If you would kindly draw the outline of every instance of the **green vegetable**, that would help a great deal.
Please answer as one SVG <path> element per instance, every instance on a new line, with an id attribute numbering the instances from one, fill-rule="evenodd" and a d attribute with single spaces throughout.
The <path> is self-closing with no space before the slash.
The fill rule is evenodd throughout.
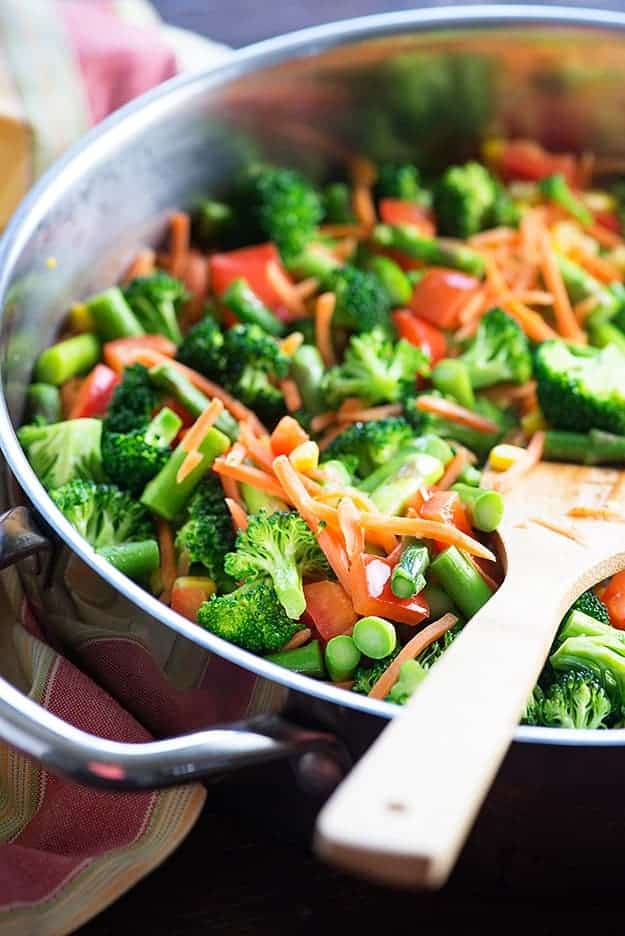
<path id="1" fill-rule="evenodd" d="M 381 660 L 371 662 L 365 661 L 359 665 L 353 675 L 354 681 L 352 691 L 364 695 L 368 695 L 374 685 L 386 670 L 389 665 L 399 652 L 399 647 L 396 647 L 394 651 L 388 656 Z"/>
<path id="2" fill-rule="evenodd" d="M 185 509 L 184 522 L 177 532 L 175 543 L 177 554 L 183 554 L 191 566 L 201 565 L 206 574 L 220 585 L 225 581 L 224 561 L 226 555 L 234 546 L 235 539 L 231 519 L 224 498 L 220 482 L 213 472 L 209 472 L 200 482 Z"/>
<path id="3" fill-rule="evenodd" d="M 438 240 L 436 238 L 420 235 L 413 225 L 389 225 L 377 224 L 372 233 L 372 241 L 379 246 L 398 250 L 411 257 L 432 266 L 451 267 L 480 278 L 485 274 L 485 261 L 478 252 L 467 246 Z"/>
<path id="4" fill-rule="evenodd" d="M 397 644 L 397 636 L 395 627 L 389 620 L 376 616 L 367 616 L 357 621 L 353 630 L 353 641 L 360 652 L 373 660 L 382 660 L 393 652 Z"/>
<path id="5" fill-rule="evenodd" d="M 355 222 L 355 217 L 353 213 L 351 201 L 351 191 L 349 186 L 343 182 L 337 182 L 327 185 L 324 189 L 322 195 L 322 199 L 325 223 L 334 224 L 349 224 Z"/>
<path id="6" fill-rule="evenodd" d="M 189 292 L 181 281 L 162 271 L 158 271 L 148 276 L 133 279 L 123 290 L 124 297 L 145 331 L 150 334 L 162 334 L 178 345 L 182 339 L 178 316 L 182 308 L 190 298 Z"/>
<path id="7" fill-rule="evenodd" d="M 247 529 L 238 533 L 234 552 L 228 553 L 225 559 L 225 571 L 235 579 L 251 583 L 261 577 L 270 577 L 279 600 L 290 618 L 297 619 L 303 614 L 306 604 L 302 582 L 303 576 L 325 576 L 330 570 L 314 535 L 300 515 L 294 512 L 272 513 L 262 511 L 257 514 L 250 516 Z"/>
<path id="8" fill-rule="evenodd" d="M 230 446 L 230 440 L 215 428 L 210 427 L 197 449 L 202 457 L 200 463 L 181 481 L 177 482 L 177 473 L 188 455 L 181 442 L 171 454 L 166 463 L 156 476 L 148 483 L 141 497 L 141 503 L 170 522 L 178 517 L 201 480 L 210 468 L 215 458 L 224 453 Z"/>
<path id="9" fill-rule="evenodd" d="M 393 307 L 408 305 L 411 298 L 413 289 L 411 282 L 399 265 L 390 258 L 379 255 L 373 255 L 367 263 L 367 269 L 378 277 L 388 295 Z"/>
<path id="10" fill-rule="evenodd" d="M 313 414 L 321 412 L 323 405 L 323 394 L 322 385 L 325 368 L 320 353 L 314 345 L 302 344 L 293 355 L 290 366 L 290 375 L 296 382 L 305 410 Z"/>
<path id="11" fill-rule="evenodd" d="M 350 459 L 350 465 L 353 465 L 353 458 L 357 459 L 356 470 L 361 477 L 369 476 L 378 466 L 383 465 L 414 438 L 414 433 L 407 421 L 400 417 L 353 423 L 331 442 L 323 454 L 326 459 L 343 461 Z"/>
<path id="12" fill-rule="evenodd" d="M 605 311 L 612 311 L 615 306 L 615 297 L 604 285 L 590 274 L 582 267 L 561 254 L 557 254 L 557 260 L 559 269 L 569 296 L 572 303 L 578 303 L 592 297 L 596 299 L 599 307 Z"/>
<path id="13" fill-rule="evenodd" d="M 528 703 L 522 720 L 523 724 L 574 729 L 595 729 L 608 727 L 606 721 L 612 712 L 612 704 L 607 693 L 598 680 L 587 673 L 569 671 L 561 674 L 544 692 L 540 686 L 535 687 Z"/>
<path id="14" fill-rule="evenodd" d="M 625 633 L 614 628 L 597 613 L 595 608 L 592 609 L 594 613 L 590 614 L 586 611 L 573 606 L 564 619 L 556 638 L 556 644 L 560 644 L 569 638 L 582 636 L 603 637 L 607 642 L 616 641 L 619 646 L 625 646 Z"/>
<path id="15" fill-rule="evenodd" d="M 576 197 L 571 190 L 565 177 L 560 172 L 541 179 L 538 183 L 538 188 L 544 198 L 562 207 L 571 215 L 583 225 L 590 225 L 593 220 L 592 214 L 582 201 Z"/>
<path id="16" fill-rule="evenodd" d="M 160 556 L 158 544 L 155 538 L 136 542 L 128 542 L 98 549 L 97 552 L 122 573 L 135 580 L 145 582 L 153 572 L 159 568 Z"/>
<path id="17" fill-rule="evenodd" d="M 453 455 L 447 443 L 434 437 L 423 436 L 414 438 L 404 447 L 391 457 L 358 485 L 363 492 L 370 493 L 381 487 L 390 479 L 396 476 L 421 474 L 422 478 L 421 484 L 434 483 L 440 478 L 443 465 L 450 460 Z M 436 466 L 430 461 L 414 458 L 414 456 L 426 454 L 442 464 Z M 429 475 L 434 476 L 432 481 L 424 480 Z"/>
<path id="18" fill-rule="evenodd" d="M 206 316 L 189 330 L 177 350 L 177 359 L 189 367 L 208 377 L 216 379 L 221 376 L 225 370 L 225 365 L 223 348 L 224 338 L 218 325 L 212 317 Z"/>
<path id="19" fill-rule="evenodd" d="M 50 492 L 52 500 L 80 535 L 96 549 L 153 539 L 153 525 L 148 511 L 128 494 L 114 485 L 97 483 L 80 479 L 69 482 Z"/>
<path id="20" fill-rule="evenodd" d="M 26 395 L 25 417 L 26 423 L 52 423 L 60 421 L 62 416 L 62 411 L 60 393 L 55 385 L 44 383 L 33 383 L 27 388 Z"/>
<path id="21" fill-rule="evenodd" d="M 325 674 L 323 662 L 323 657 L 319 642 L 315 640 L 303 646 L 298 648 L 267 656 L 268 660 L 289 670 L 316 678 L 323 678 Z"/>
<path id="22" fill-rule="evenodd" d="M 458 548 L 451 546 L 441 552 L 431 563 L 431 571 L 445 591 L 450 596 L 454 603 L 466 617 L 472 617 L 488 600 L 491 596 L 491 590 L 479 573 Z"/>
<path id="23" fill-rule="evenodd" d="M 375 487 L 371 491 L 369 497 L 381 513 L 392 515 L 398 515 L 402 514 L 409 502 L 421 487 L 435 484 L 442 477 L 444 470 L 443 464 L 436 458 L 423 452 L 419 452 L 407 456 L 402 464 L 394 474 L 387 474 L 382 467 L 366 480 L 370 485 L 375 476 L 385 475 L 384 479 Z M 393 458 L 388 465 L 396 463 Z"/>
<path id="24" fill-rule="evenodd" d="M 128 337 L 136 337 L 145 334 L 145 330 L 129 305 L 121 289 L 115 286 L 91 297 L 86 303 L 86 307 L 90 316 L 94 323 L 97 335 L 103 342 Z"/>
<path id="25" fill-rule="evenodd" d="M 127 433 L 103 432 L 101 445 L 103 469 L 108 479 L 120 487 L 138 495 L 149 481 L 163 468 L 170 454 L 170 445 L 177 435 L 182 425 L 182 420 L 170 408 L 164 407 L 152 420 L 145 429 L 137 429 Z"/>
<path id="26" fill-rule="evenodd" d="M 147 368 L 139 364 L 134 364 L 124 369 L 122 381 L 116 387 L 104 421 L 104 432 L 113 432 L 124 433 L 143 428 L 147 425 L 158 402 L 158 395 L 151 382 Z"/>
<path id="27" fill-rule="evenodd" d="M 432 372 L 431 379 L 434 387 L 443 395 L 452 397 L 461 405 L 469 409 L 474 408 L 475 400 L 469 369 L 461 358 L 445 358 L 437 363 Z"/>
<path id="28" fill-rule="evenodd" d="M 394 595 L 400 598 L 409 598 L 422 591 L 426 583 L 424 574 L 429 565 L 429 553 L 427 547 L 418 543 L 409 543 L 402 552 L 399 560 L 393 570 L 391 578 L 391 589 Z"/>
<path id="29" fill-rule="evenodd" d="M 537 382 L 537 393 L 540 407 L 547 421 L 555 428 L 582 432 L 593 429 L 601 429 L 618 434 L 625 434 L 625 355 L 612 345 L 600 350 L 569 345 L 557 340 L 549 340 L 538 346 L 535 358 L 535 375 Z"/>
<path id="30" fill-rule="evenodd" d="M 335 682 L 340 682 L 350 679 L 359 663 L 362 655 L 351 636 L 339 635 L 328 640 L 325 650 L 325 664 L 330 679 Z"/>
<path id="31" fill-rule="evenodd" d="M 600 600 L 592 589 L 582 593 L 576 600 L 571 607 L 570 612 L 577 611 L 591 617 L 607 626 L 611 626 L 608 611 L 606 605 Z"/>
<path id="32" fill-rule="evenodd" d="M 208 601 L 203 603 L 198 612 L 198 623 L 213 634 L 254 653 L 261 654 L 274 653 L 282 648 L 303 625 L 288 618 L 269 580 L 262 579 L 254 582 L 245 584 L 228 594 L 211 597 Z"/>
<path id="33" fill-rule="evenodd" d="M 427 672 L 437 663 L 448 648 L 462 630 L 464 626 L 463 621 L 458 621 L 440 637 L 423 650 L 417 659 L 421 667 Z M 452 606 L 448 605 L 443 612 L 439 611 L 435 613 L 431 610 L 431 617 L 436 618 L 450 611 L 457 613 L 457 609 Z M 428 594 L 431 594 L 432 586 L 428 585 L 427 590 Z"/>
<path id="34" fill-rule="evenodd" d="M 613 434 L 596 429 L 592 429 L 587 433 L 579 433 L 562 430 L 547 430 L 545 434 L 545 441 L 543 457 L 547 460 L 571 462 L 590 465 L 609 464 L 625 464 L 625 436 Z"/>
<path id="35" fill-rule="evenodd" d="M 435 187 L 433 205 L 438 228 L 442 234 L 462 238 L 467 238 L 486 228 L 502 224 L 515 225 L 520 217 L 519 210 L 507 192 L 482 164 L 470 162 L 462 166 L 453 166 L 447 169 Z"/>
<path id="36" fill-rule="evenodd" d="M 475 529 L 485 532 L 493 532 L 500 524 L 503 517 L 504 507 L 504 501 L 502 495 L 496 491 L 473 487 L 459 482 L 452 486 L 451 490 L 458 494 L 463 504 L 467 507 L 471 524 Z"/>
<path id="37" fill-rule="evenodd" d="M 246 510 L 248 514 L 255 514 L 265 509 L 268 513 L 285 512 L 288 508 L 285 502 L 251 485 L 241 482 L 240 487 Z"/>
<path id="38" fill-rule="evenodd" d="M 35 381 L 59 386 L 71 378 L 82 375 L 91 369 L 100 359 L 100 345 L 97 338 L 93 334 L 85 333 L 70 338 L 53 345 L 42 352 L 37 361 L 35 368 Z"/>
<path id="39" fill-rule="evenodd" d="M 49 490 L 59 487 L 75 479 L 90 479 L 96 481 L 103 480 L 100 446 L 102 429 L 102 424 L 99 420 L 85 418 L 60 422 L 47 425 L 29 425 L 19 428 L 17 435 L 32 467 L 42 484 Z"/>
<path id="40" fill-rule="evenodd" d="M 594 347 L 601 348 L 611 345 L 617 348 L 621 353 L 625 355 L 625 334 L 616 325 L 609 321 L 605 321 L 596 317 L 596 313 L 591 313 L 587 318 L 585 322 L 585 327 L 589 336 L 590 342 Z"/>
<path id="41" fill-rule="evenodd" d="M 389 329 L 391 303 L 388 293 L 379 279 L 374 273 L 347 264 L 332 271 L 323 283 L 324 287 L 334 292 L 336 297 L 336 304 L 332 320 L 333 327 L 345 329 L 355 333 L 369 332 L 378 327 L 386 331 Z"/>
<path id="42" fill-rule="evenodd" d="M 528 341 L 521 327 L 499 307 L 488 310 L 481 320 L 474 339 L 458 360 L 465 364 L 473 389 L 480 389 L 502 382 L 524 383 L 530 379 L 532 374 L 532 364 Z"/>
<path id="43" fill-rule="evenodd" d="M 228 204 L 210 199 L 200 199 L 196 205 L 192 215 L 192 231 L 194 239 L 204 248 L 212 246 L 227 229 L 232 219 L 232 211 Z"/>
<path id="44" fill-rule="evenodd" d="M 423 596 L 427 602 L 430 610 L 429 618 L 434 620 L 449 612 L 454 612 L 457 610 L 451 598 L 438 586 L 428 581 L 423 592 Z"/>
<path id="45" fill-rule="evenodd" d="M 380 328 L 364 334 L 353 335 L 345 352 L 342 364 L 333 367 L 326 374 L 323 381 L 323 388 L 328 407 L 337 408 L 346 397 L 359 397 L 370 404 L 398 401 L 406 392 L 406 387 L 414 386 L 415 377 L 428 372 L 428 358 L 421 349 L 403 339 L 395 343 L 391 342 Z"/>
<path id="46" fill-rule="evenodd" d="M 279 336 L 284 333 L 284 325 L 274 314 L 256 295 L 242 276 L 233 280 L 220 297 L 220 301 L 234 312 L 237 317 L 242 323 L 257 325 L 270 335 Z"/>
<path id="47" fill-rule="evenodd" d="M 199 390 L 174 366 L 168 362 L 153 367 L 149 372 L 149 376 L 152 383 L 157 389 L 166 391 L 172 395 L 196 418 L 204 411 L 211 401 Z M 238 423 L 230 413 L 225 409 L 220 412 L 214 425 L 234 442 L 238 435 Z"/>
<path id="48" fill-rule="evenodd" d="M 467 464 L 463 469 L 459 477 L 459 482 L 473 487 L 479 487 L 483 473 L 472 465 Z"/>
<path id="49" fill-rule="evenodd" d="M 430 413 L 424 413 L 416 407 L 416 397 L 409 395 L 404 398 L 404 417 L 418 434 L 428 433 L 452 440 L 472 450 L 481 458 L 486 458 L 492 447 L 499 442 L 505 433 L 515 422 L 508 411 L 502 410 L 486 398 L 477 397 L 473 411 L 493 421 L 499 428 L 492 432 L 482 432 Z"/>
<path id="50" fill-rule="evenodd" d="M 313 243 L 298 255 L 285 260 L 286 267 L 297 279 L 316 278 L 324 288 L 329 288 L 333 274 L 340 266 L 339 262 L 327 248 L 322 243 Z"/>
<path id="51" fill-rule="evenodd" d="M 323 214 L 321 199 L 309 181 L 294 170 L 257 165 L 251 167 L 235 185 L 229 199 L 233 214 L 231 227 L 236 243 L 246 245 L 268 241 L 274 242 L 284 258 L 294 257 L 302 251 L 314 236 Z"/>
<path id="52" fill-rule="evenodd" d="M 412 163 L 394 163 L 386 162 L 378 165 L 378 174 L 374 192 L 376 199 L 389 198 L 422 203 L 427 200 L 427 194 L 421 186 L 419 169 Z"/>
<path id="53" fill-rule="evenodd" d="M 385 700 L 402 706 L 407 703 L 417 688 L 428 674 L 416 660 L 407 660 L 401 665 L 398 679 Z"/>

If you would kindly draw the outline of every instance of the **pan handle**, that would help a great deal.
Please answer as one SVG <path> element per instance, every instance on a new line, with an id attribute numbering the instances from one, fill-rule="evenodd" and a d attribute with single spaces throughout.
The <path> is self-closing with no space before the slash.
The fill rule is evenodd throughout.
<path id="1" fill-rule="evenodd" d="M 0 676 L 0 737 L 53 772 L 66 776 L 78 783 L 113 790 L 134 790 L 165 787 L 217 775 L 238 768 L 297 756 L 300 779 L 312 792 L 326 793 L 339 782 L 347 768 L 344 750 L 333 735 L 307 730 L 291 724 L 275 715 L 262 715 L 243 721 L 165 740 L 141 743 L 116 742 L 89 734 L 68 724 L 23 694 Z M 0 516 L 0 568 L 4 568 L 21 559 L 50 548 L 51 544 L 38 529 L 28 508 L 21 506 L 13 508 Z"/>

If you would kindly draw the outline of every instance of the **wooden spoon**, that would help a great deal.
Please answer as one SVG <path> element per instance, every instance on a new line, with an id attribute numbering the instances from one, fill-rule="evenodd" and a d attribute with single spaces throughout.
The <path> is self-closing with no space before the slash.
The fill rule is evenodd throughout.
<path id="1" fill-rule="evenodd" d="M 625 473 L 612 470 L 541 463 L 506 496 L 506 511 L 500 534 L 508 569 L 503 585 L 466 626 L 410 700 L 396 715 L 321 811 L 317 823 L 315 848 L 324 859 L 380 882 L 403 887 L 439 887 L 446 881 L 509 745 L 565 611 L 581 592 L 625 567 Z M 572 518 L 569 513 L 589 510 L 603 511 L 602 519 Z"/>

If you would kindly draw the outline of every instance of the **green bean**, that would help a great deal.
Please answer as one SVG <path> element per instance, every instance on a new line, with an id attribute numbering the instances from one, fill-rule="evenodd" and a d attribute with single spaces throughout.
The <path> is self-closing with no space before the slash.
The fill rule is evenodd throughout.
<path id="1" fill-rule="evenodd" d="M 325 674 L 323 658 L 319 642 L 315 640 L 301 647 L 269 655 L 265 659 L 293 671 L 314 677 L 323 678 Z"/>
<path id="2" fill-rule="evenodd" d="M 90 298 L 85 304 L 94 322 L 96 332 L 103 342 L 126 337 L 135 337 L 144 335 L 145 331 L 126 300 L 121 290 L 117 287 L 112 287 Z"/>
<path id="3" fill-rule="evenodd" d="M 351 636 L 345 635 L 339 635 L 328 640 L 325 651 L 325 664 L 330 679 L 335 682 L 345 681 L 351 677 L 359 663 L 362 655 Z"/>
<path id="4" fill-rule="evenodd" d="M 412 286 L 409 279 L 396 262 L 386 256 L 375 255 L 368 262 L 366 267 L 378 277 L 389 296 L 394 307 L 404 306 L 410 301 L 412 294 Z"/>
<path id="5" fill-rule="evenodd" d="M 475 487 L 479 487 L 482 476 L 482 471 L 467 463 L 459 475 L 458 482 Z"/>
<path id="6" fill-rule="evenodd" d="M 122 573 L 135 580 L 145 580 L 159 567 L 160 559 L 159 547 L 155 539 L 145 540 L 146 541 L 130 542 L 101 548 L 96 551 Z"/>
<path id="7" fill-rule="evenodd" d="M 176 437 L 182 426 L 182 420 L 175 412 L 168 407 L 163 407 L 154 417 L 150 422 L 145 433 L 145 440 L 147 444 L 163 447 L 170 445 Z"/>
<path id="8" fill-rule="evenodd" d="M 430 377 L 435 388 L 445 395 L 451 396 L 461 405 L 469 409 L 474 409 L 475 399 L 468 369 L 465 363 L 457 358 L 447 358 L 440 361 L 434 368 Z"/>
<path id="9" fill-rule="evenodd" d="M 286 504 L 281 500 L 253 486 L 243 482 L 240 487 L 246 509 L 248 514 L 254 514 L 263 509 L 270 513 L 283 512 L 288 509 Z"/>
<path id="10" fill-rule="evenodd" d="M 485 263 L 481 255 L 469 247 L 420 235 L 412 225 L 391 225 L 377 224 L 373 230 L 372 235 L 373 242 L 383 247 L 396 249 L 429 265 L 452 267 L 481 278 L 485 271 Z"/>
<path id="11" fill-rule="evenodd" d="M 497 529 L 502 520 L 504 509 L 504 500 L 501 494 L 496 491 L 477 488 L 461 483 L 455 483 L 451 489 L 459 495 L 462 502 L 468 509 L 471 524 L 477 529 L 484 532 L 492 532 Z"/>
<path id="12" fill-rule="evenodd" d="M 429 553 L 427 547 L 422 544 L 415 542 L 406 545 L 398 561 L 394 567 L 391 578 L 391 590 L 396 597 L 403 598 L 409 598 L 423 590 L 426 583 L 424 574 L 429 564 Z"/>
<path id="13" fill-rule="evenodd" d="M 40 355 L 35 368 L 36 382 L 48 383 L 58 386 L 70 379 L 83 374 L 90 370 L 98 362 L 100 355 L 100 344 L 98 340 L 93 334 L 85 333 L 62 341 L 48 348 Z"/>
<path id="14" fill-rule="evenodd" d="M 243 324 L 256 324 L 270 334 L 277 337 L 284 333 L 284 326 L 274 314 L 259 298 L 253 291 L 242 276 L 232 281 L 225 291 L 220 295 L 220 301 L 232 311 Z"/>
<path id="15" fill-rule="evenodd" d="M 202 199 L 197 202 L 192 218 L 193 232 L 198 242 L 205 246 L 211 246 L 218 238 L 232 218 L 232 210 L 227 204 L 211 199 Z"/>
<path id="16" fill-rule="evenodd" d="M 586 321 L 585 326 L 588 332 L 591 344 L 596 347 L 603 348 L 609 345 L 614 345 L 625 354 L 625 334 L 618 328 L 609 321 L 601 321 L 593 315 L 590 315 Z"/>
<path id="17" fill-rule="evenodd" d="M 287 269 L 299 279 L 314 278 L 324 285 L 332 273 L 340 264 L 329 251 L 323 249 L 319 244 L 320 250 L 308 247 L 306 251 L 296 257 L 286 261 Z"/>
<path id="18" fill-rule="evenodd" d="M 422 593 L 423 598 L 427 601 L 429 609 L 429 615 L 430 619 L 436 619 L 449 612 L 457 611 L 456 607 L 451 599 L 444 590 L 429 581 L 425 587 Z"/>
<path id="19" fill-rule="evenodd" d="M 432 562 L 430 568 L 435 577 L 463 614 L 471 618 L 488 600 L 493 593 L 472 563 L 468 561 L 461 551 L 454 546 L 450 546 L 439 554 Z"/>
<path id="20" fill-rule="evenodd" d="M 47 383 L 32 383 L 26 391 L 26 402 L 25 417 L 27 422 L 42 421 L 46 423 L 54 423 L 62 420 L 62 408 L 60 394 L 57 387 Z"/>
<path id="21" fill-rule="evenodd" d="M 315 414 L 320 412 L 323 407 L 322 381 L 325 369 L 320 353 L 315 346 L 308 344 L 302 344 L 295 352 L 292 358 L 290 368 L 290 375 L 296 382 L 305 409 L 309 412 Z"/>
<path id="22" fill-rule="evenodd" d="M 395 627 L 389 620 L 376 616 L 367 616 L 357 621 L 353 630 L 353 641 L 360 652 L 369 658 L 377 660 L 382 659 L 392 653 L 397 643 L 397 637 Z"/>
<path id="23" fill-rule="evenodd" d="M 155 386 L 170 393 L 196 418 L 204 411 L 211 401 L 169 362 L 154 366 L 149 372 L 150 379 Z M 224 408 L 216 419 L 215 427 L 229 437 L 233 441 L 237 440 L 239 429 L 237 420 Z"/>

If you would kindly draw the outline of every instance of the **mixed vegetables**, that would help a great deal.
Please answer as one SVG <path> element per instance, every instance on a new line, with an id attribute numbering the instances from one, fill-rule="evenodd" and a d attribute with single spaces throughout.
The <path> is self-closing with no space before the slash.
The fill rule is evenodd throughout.
<path id="1" fill-rule="evenodd" d="M 293 170 L 257 164 L 235 182 L 223 201 L 201 199 L 192 214 L 173 214 L 169 244 L 163 252 L 141 249 L 121 282 L 72 307 L 59 341 L 39 355 L 19 439 L 35 472 L 64 516 L 99 554 L 178 612 L 214 634 L 292 670 L 380 699 L 403 705 L 471 616 L 485 604 L 503 579 L 494 534 L 503 517 L 503 494 L 542 458 L 593 464 L 625 464 L 625 200 L 621 189 L 593 189 L 593 160 L 548 153 L 532 142 L 489 141 L 481 161 L 450 167 L 439 178 L 424 178 L 415 165 L 350 160 L 348 175 L 319 188 Z M 625 574 L 581 597 L 566 617 L 523 719 L 528 724 L 595 728 L 622 725 L 625 711 Z"/>

